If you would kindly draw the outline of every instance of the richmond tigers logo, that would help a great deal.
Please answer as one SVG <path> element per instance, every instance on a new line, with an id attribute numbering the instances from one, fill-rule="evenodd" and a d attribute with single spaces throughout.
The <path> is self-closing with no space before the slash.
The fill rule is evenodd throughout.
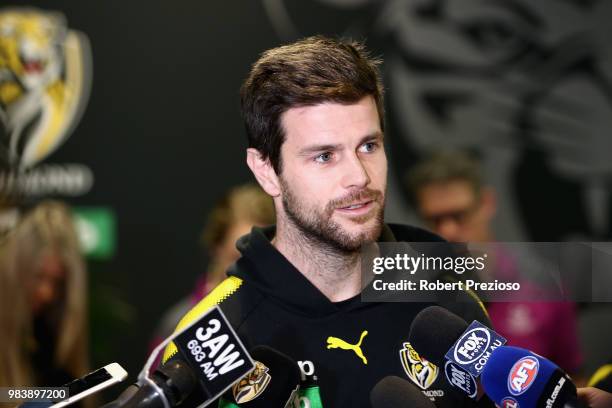
<path id="1" fill-rule="evenodd" d="M 88 42 L 84 35 L 67 29 L 65 19 L 61 14 L 29 8 L 0 9 L 0 168 L 21 171 L 33 166 L 51 153 L 67 138 L 79 119 L 85 105 L 89 90 L 91 77 L 90 56 Z"/>
<path id="2" fill-rule="evenodd" d="M 417 385 L 424 390 L 428 389 L 433 384 L 437 378 L 439 371 L 438 367 L 432 363 L 421 357 L 409 342 L 405 342 L 402 349 L 399 352 L 402 365 L 408 377 Z"/>
<path id="3" fill-rule="evenodd" d="M 271 380 L 271 375 L 268 373 L 269 369 L 265 365 L 258 361 L 255 361 L 255 368 L 246 376 L 237 383 L 233 385 L 232 390 L 235 401 L 239 404 L 242 404 L 250 401 L 262 394 L 269 384 Z"/>

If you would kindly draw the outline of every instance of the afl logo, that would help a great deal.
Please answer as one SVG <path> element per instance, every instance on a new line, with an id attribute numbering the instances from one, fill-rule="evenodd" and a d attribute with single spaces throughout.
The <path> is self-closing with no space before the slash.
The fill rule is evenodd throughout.
<path id="1" fill-rule="evenodd" d="M 539 367 L 539 361 L 534 357 L 529 356 L 523 358 L 515 363 L 510 372 L 508 378 L 508 388 L 511 394 L 515 396 L 523 394 L 533 383 L 537 375 Z"/>
<path id="2" fill-rule="evenodd" d="M 518 403 L 514 398 L 510 397 L 506 397 L 501 401 L 500 408 L 519 408 L 519 404 Z"/>

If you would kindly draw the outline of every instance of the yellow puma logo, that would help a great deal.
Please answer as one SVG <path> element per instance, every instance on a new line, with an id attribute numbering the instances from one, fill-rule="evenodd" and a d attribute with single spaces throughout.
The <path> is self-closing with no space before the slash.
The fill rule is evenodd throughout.
<path id="1" fill-rule="evenodd" d="M 357 356 L 361 358 L 364 364 L 367 365 L 367 359 L 364 355 L 361 349 L 361 345 L 364 338 L 368 333 L 368 331 L 364 330 L 361 335 L 360 339 L 358 343 L 354 345 L 347 342 L 339 338 L 331 336 L 327 338 L 327 349 L 338 348 L 346 350 L 350 350 L 354 351 Z"/>

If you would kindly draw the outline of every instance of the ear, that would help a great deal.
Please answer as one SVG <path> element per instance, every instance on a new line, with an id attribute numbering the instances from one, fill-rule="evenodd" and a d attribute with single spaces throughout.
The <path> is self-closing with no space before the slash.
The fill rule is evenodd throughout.
<path id="1" fill-rule="evenodd" d="M 263 159 L 262 156 L 258 150 L 254 148 L 248 148 L 247 151 L 246 162 L 263 190 L 269 195 L 273 197 L 279 196 L 281 191 L 280 186 L 280 181 L 272 165 L 268 159 Z"/>

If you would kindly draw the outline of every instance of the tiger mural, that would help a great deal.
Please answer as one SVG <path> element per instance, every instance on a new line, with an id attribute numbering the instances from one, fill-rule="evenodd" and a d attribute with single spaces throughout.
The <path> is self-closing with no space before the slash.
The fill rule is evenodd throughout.
<path id="1" fill-rule="evenodd" d="M 91 70 L 89 45 L 85 35 L 67 28 L 63 14 L 30 8 L 0 9 L 0 168 L 5 170 L 22 171 L 41 161 L 56 149 L 68 136 L 80 118 L 88 96 L 91 79 Z"/>

